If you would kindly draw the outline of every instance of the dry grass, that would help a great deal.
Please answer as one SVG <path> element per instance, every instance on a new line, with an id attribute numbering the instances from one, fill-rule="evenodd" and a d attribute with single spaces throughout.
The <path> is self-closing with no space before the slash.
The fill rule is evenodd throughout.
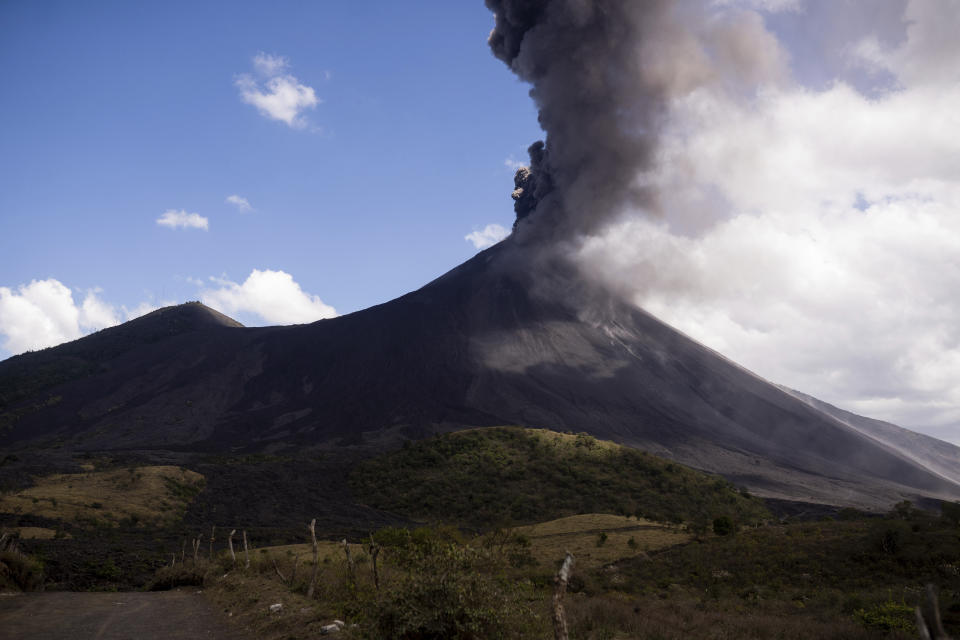
<path id="1" fill-rule="evenodd" d="M 516 532 L 527 536 L 531 542 L 531 553 L 542 565 L 549 566 L 563 558 L 567 550 L 573 553 L 579 570 L 599 567 L 623 558 L 687 542 L 692 537 L 677 526 L 629 517 L 604 514 L 584 514 L 517 528 Z M 606 540 L 598 546 L 602 533 L 606 534 Z M 629 544 L 630 539 L 634 540 L 634 547 Z"/>
<path id="2" fill-rule="evenodd" d="M 79 523 L 116 523 L 122 520 L 144 523 L 150 522 L 163 523 L 176 520 L 204 483 L 203 475 L 179 467 L 171 466 L 147 466 L 77 474 L 62 474 L 36 478 L 36 485 L 17 493 L 0 498 L 0 512 L 26 514 Z"/>
<path id="3" fill-rule="evenodd" d="M 20 538 L 25 540 L 34 539 L 43 540 L 54 539 L 58 533 L 53 529 L 38 527 L 10 527 L 9 529 L 16 532 Z M 68 534 L 63 533 L 61 537 L 68 538 L 72 537 Z"/>
<path id="4" fill-rule="evenodd" d="M 563 558 L 567 549 L 576 556 L 578 569 L 585 570 L 605 565 L 620 559 L 687 542 L 692 537 L 678 526 L 629 517 L 606 514 L 583 514 L 516 528 L 514 532 L 525 535 L 531 542 L 531 552 L 542 566 L 550 566 Z M 288 563 L 296 559 L 301 565 L 312 564 L 312 548 L 309 543 L 268 547 L 251 553 L 251 559 L 267 554 Z M 342 561 L 345 556 L 341 542 L 333 541 L 318 541 L 318 554 L 321 562 Z M 364 544 L 350 544 L 354 560 L 365 561 L 366 552 Z M 601 532 L 607 533 L 606 541 L 598 547 L 597 542 Z M 632 538 L 636 543 L 632 548 L 627 542 Z"/>
<path id="5" fill-rule="evenodd" d="M 636 598 L 614 593 L 601 596 L 588 597 L 574 593 L 566 602 L 571 637 L 587 640 L 686 640 L 693 638 L 708 640 L 736 640 L 776 638 L 786 640 L 866 640 L 872 638 L 883 638 L 887 640 L 905 640 L 916 638 L 915 634 L 903 632 L 882 632 L 867 629 L 846 617 L 821 617 L 786 603 L 762 603 L 756 606 L 745 606 L 742 601 L 711 601 L 678 591 L 668 598 L 648 597 Z"/>
<path id="6" fill-rule="evenodd" d="M 215 579 L 215 584 L 209 585 L 205 591 L 222 611 L 238 626 L 246 631 L 250 636 L 263 640 L 288 640 L 292 638 L 313 638 L 319 636 L 321 627 L 332 622 L 333 618 L 321 603 L 307 598 L 268 576 L 252 572 L 233 571 L 227 576 Z M 280 612 L 270 612 L 270 606 L 274 604 L 282 604 Z M 347 631 L 337 635 L 345 640 L 354 636 Z"/>
<path id="7" fill-rule="evenodd" d="M 251 561 L 256 562 L 255 556 L 268 555 L 289 562 L 295 559 L 302 564 L 312 564 L 313 559 L 312 544 L 300 544 L 286 545 L 267 547 L 251 552 Z M 340 560 L 346 558 L 341 542 L 318 540 L 318 556 L 321 563 L 325 563 L 335 560 Z M 366 554 L 363 544 L 350 544 L 351 555 L 355 561 Z"/>
<path id="8" fill-rule="evenodd" d="M 577 447 L 578 443 L 584 441 L 584 436 L 580 435 L 558 432 L 545 429 L 524 429 L 525 432 L 537 438 L 546 444 L 551 444 L 558 447 L 563 446 L 570 446 Z M 592 438 L 588 437 L 591 446 L 585 448 L 598 457 L 601 457 L 608 452 L 615 452 L 620 450 L 622 446 L 611 441 Z"/>
<path id="9" fill-rule="evenodd" d="M 564 433 L 547 429 L 542 429 L 523 427 L 522 429 L 524 434 L 535 438 L 547 445 L 558 447 L 576 447 L 584 440 L 584 436 L 570 433 Z M 587 436 L 590 441 L 590 446 L 586 449 L 600 457 L 605 453 L 619 451 L 623 446 L 612 441 L 599 439 Z M 480 427 L 460 430 L 449 433 L 447 437 L 463 437 L 471 434 L 482 433 L 491 429 L 514 429 L 518 427 L 507 425 L 495 427 Z"/>

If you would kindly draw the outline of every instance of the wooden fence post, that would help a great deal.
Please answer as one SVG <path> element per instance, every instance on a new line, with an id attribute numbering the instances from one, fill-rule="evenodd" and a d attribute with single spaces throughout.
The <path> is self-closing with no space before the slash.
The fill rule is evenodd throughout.
<path id="1" fill-rule="evenodd" d="M 348 576 L 348 581 L 351 585 L 355 584 L 354 571 L 354 566 L 353 561 L 351 555 L 350 548 L 349 544 L 345 538 L 341 541 L 345 552 L 347 562 Z"/>
<path id="2" fill-rule="evenodd" d="M 555 579 L 555 588 L 552 600 L 553 610 L 554 636 L 556 640 L 568 640 L 568 630 L 565 612 L 562 605 L 562 600 L 566 590 L 574 562 L 574 557 L 568 550 L 565 559 Z"/>
<path id="3" fill-rule="evenodd" d="M 271 553 L 271 559 L 276 573 L 281 580 L 284 584 L 287 580 L 280 570 L 275 557 Z"/>
<path id="4" fill-rule="evenodd" d="M 248 548 L 247 535 L 245 530 L 243 530 L 243 537 L 244 551 L 246 563 L 245 565 L 249 570 L 250 564 L 250 560 Z"/>
<path id="5" fill-rule="evenodd" d="M 216 527 L 213 525 L 209 542 L 209 558 L 212 563 L 213 560 L 213 546 L 215 539 L 215 531 Z"/>
<path id="6" fill-rule="evenodd" d="M 379 591 L 379 579 L 377 563 L 377 558 L 381 548 L 380 545 L 375 542 L 371 533 L 370 536 L 370 543 L 368 548 L 370 556 L 371 556 L 374 581 L 376 590 Z"/>
<path id="7" fill-rule="evenodd" d="M 236 566 L 236 557 L 233 546 L 232 541 L 233 536 L 235 535 L 236 531 L 234 528 L 230 533 L 228 537 L 228 541 L 229 549 L 232 560 L 233 565 Z"/>
<path id="8" fill-rule="evenodd" d="M 311 521 L 308 527 L 311 535 L 313 555 L 313 570 L 307 594 L 307 599 L 312 599 L 314 595 L 315 587 L 319 568 L 318 545 L 315 533 L 315 524 L 316 520 L 314 517 Z"/>

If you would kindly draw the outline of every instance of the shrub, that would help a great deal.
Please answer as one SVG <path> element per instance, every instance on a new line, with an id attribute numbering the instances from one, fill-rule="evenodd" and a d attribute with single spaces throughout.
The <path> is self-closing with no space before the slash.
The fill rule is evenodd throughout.
<path id="1" fill-rule="evenodd" d="M 884 554 L 891 555 L 896 555 L 900 553 L 902 549 L 904 540 L 908 532 L 908 528 L 905 523 L 899 522 L 888 522 L 885 526 L 879 527 L 872 532 L 872 536 L 871 545 L 874 551 Z"/>
<path id="2" fill-rule="evenodd" d="M 860 609 L 854 612 L 854 618 L 866 627 L 890 631 L 898 630 L 907 631 L 914 631 L 916 627 L 916 620 L 913 607 L 905 604 L 892 601 L 888 601 L 867 609 Z"/>
<path id="3" fill-rule="evenodd" d="M 472 548 L 448 545 L 435 549 L 423 559 L 422 565 L 403 579 L 378 602 L 376 627 L 383 638 L 424 640 L 498 638 L 507 637 L 509 628 L 508 619 L 517 608 L 516 599 L 510 597 L 510 586 L 494 577 L 478 570 L 479 558 Z"/>
<path id="4" fill-rule="evenodd" d="M 727 516 L 721 516 L 713 519 L 713 530 L 716 535 L 721 536 L 726 536 L 732 534 L 734 531 L 734 526 L 732 520 Z"/>
<path id="5" fill-rule="evenodd" d="M 960 525 L 960 503 L 956 502 L 949 502 L 945 501 L 941 503 L 941 516 L 944 522 L 953 526 L 957 526 Z"/>
<path id="6" fill-rule="evenodd" d="M 183 586 L 203 586 L 204 582 L 204 570 L 202 565 L 190 565 L 180 564 L 173 567 L 167 566 L 162 568 L 157 571 L 153 579 L 147 586 L 148 591 L 163 591 L 172 589 Z"/>
<path id="7" fill-rule="evenodd" d="M 15 551 L 5 551 L 0 554 L 0 589 L 6 588 L 21 591 L 37 591 L 42 590 L 43 582 L 43 568 L 41 563 L 35 559 Z"/>

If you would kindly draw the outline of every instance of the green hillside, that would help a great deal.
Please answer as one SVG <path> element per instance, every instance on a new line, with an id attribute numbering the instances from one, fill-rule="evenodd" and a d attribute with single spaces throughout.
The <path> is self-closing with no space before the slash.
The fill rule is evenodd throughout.
<path id="1" fill-rule="evenodd" d="M 683 522 L 702 527 L 723 515 L 740 524 L 753 524 L 770 516 L 760 501 L 738 492 L 729 482 L 637 450 L 587 436 L 511 427 L 500 427 L 462 431 L 407 444 L 401 449 L 364 462 L 351 475 L 351 486 L 357 498 L 371 506 L 430 521 L 440 521 L 482 529 L 500 525 L 538 522 L 581 513 L 606 513 L 632 515 L 658 521 Z"/>

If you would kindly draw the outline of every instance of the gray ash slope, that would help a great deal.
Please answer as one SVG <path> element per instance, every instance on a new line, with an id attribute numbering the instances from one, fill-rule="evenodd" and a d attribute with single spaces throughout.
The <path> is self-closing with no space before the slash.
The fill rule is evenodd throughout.
<path id="1" fill-rule="evenodd" d="M 854 425 L 761 379 L 640 310 L 593 291 L 587 304 L 573 303 L 584 291 L 572 285 L 562 298 L 537 295 L 537 286 L 510 266 L 514 244 L 509 238 L 418 290 L 390 302 L 346 316 L 299 326 L 247 328 L 198 303 L 170 307 L 74 342 L 0 362 L 0 447 L 9 450 L 38 446 L 91 451 L 145 449 L 215 452 L 277 452 L 352 445 L 389 446 L 401 439 L 465 427 L 511 424 L 587 433 L 635 446 L 727 477 L 763 496 L 879 509 L 909 495 L 959 498 L 960 450 L 943 442 L 936 472 L 894 439 L 871 436 L 868 423 Z"/>

